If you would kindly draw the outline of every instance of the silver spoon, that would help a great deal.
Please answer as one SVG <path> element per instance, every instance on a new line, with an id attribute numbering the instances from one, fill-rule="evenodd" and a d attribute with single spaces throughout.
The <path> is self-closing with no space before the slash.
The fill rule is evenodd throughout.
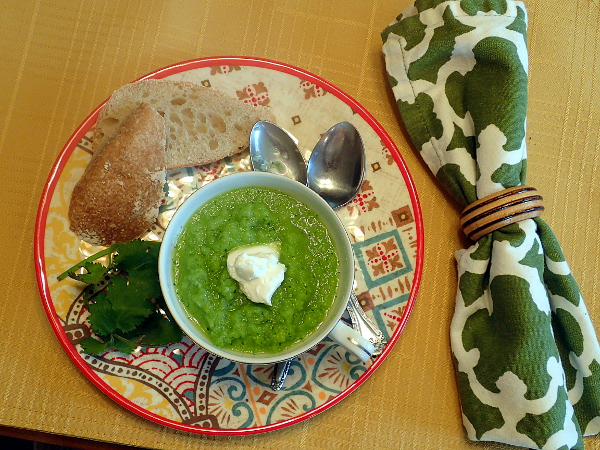
<path id="1" fill-rule="evenodd" d="M 258 171 L 270 172 L 286 176 L 307 185 L 307 172 L 305 160 L 290 134 L 280 127 L 268 121 L 259 121 L 253 127 L 250 134 L 250 147 L 251 161 L 254 169 Z"/>
<path id="2" fill-rule="evenodd" d="M 308 164 L 308 186 L 328 202 L 332 208 L 336 209 L 344 205 L 353 199 L 359 191 L 365 177 L 365 150 L 360 135 L 354 126 L 347 122 L 341 122 L 330 128 L 320 139 L 311 154 Z"/>
<path id="3" fill-rule="evenodd" d="M 331 128 L 320 140 L 311 156 L 313 188 L 332 206 L 339 207 L 351 200 L 359 190 L 364 178 L 364 149 L 360 136 L 355 128 L 349 123 L 342 123 Z M 271 122 L 260 121 L 253 127 L 250 137 L 250 150 L 252 165 L 255 170 L 277 173 L 307 184 L 309 175 L 303 158 L 294 140 L 288 132 Z M 380 354 L 386 342 L 384 336 L 375 324 L 366 316 L 354 294 L 352 293 L 347 309 L 352 321 L 352 327 L 375 345 L 375 355 Z M 293 360 L 287 360 L 274 365 L 271 386 L 272 390 L 281 390 Z M 352 172 L 343 176 L 333 173 L 336 183 L 350 183 L 350 186 L 338 186 L 333 189 L 327 189 L 328 183 L 322 183 L 323 173 L 318 167 L 320 163 L 317 159 L 329 160 L 322 163 L 329 166 L 327 171 L 348 170 Z M 340 164 L 338 153 L 345 153 L 346 164 Z M 347 132 L 351 133 L 348 139 L 343 134 Z M 318 184 L 322 186 L 317 190 Z"/>
<path id="4" fill-rule="evenodd" d="M 307 185 L 307 174 L 306 163 L 294 139 L 287 131 L 275 124 L 267 121 L 259 121 L 253 127 L 250 134 L 250 148 L 251 162 L 254 170 L 274 173 L 286 176 Z M 271 388 L 275 391 L 282 389 L 292 363 L 292 359 L 274 364 L 271 380 Z"/>
<path id="5" fill-rule="evenodd" d="M 363 183 L 365 174 L 365 151 L 361 136 L 356 128 L 348 122 L 342 122 L 331 127 L 321 138 L 310 156 L 308 166 L 308 186 L 316 192 L 329 203 L 332 208 L 338 208 L 346 204 L 355 197 Z M 366 315 L 354 293 L 352 291 L 347 309 L 352 321 L 353 328 L 374 345 L 375 349 L 374 356 L 379 355 L 387 342 L 379 327 Z"/>

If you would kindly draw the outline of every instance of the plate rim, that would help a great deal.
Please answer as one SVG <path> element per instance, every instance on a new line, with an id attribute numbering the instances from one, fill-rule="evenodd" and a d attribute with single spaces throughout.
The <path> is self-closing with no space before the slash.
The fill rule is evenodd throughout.
<path id="1" fill-rule="evenodd" d="M 422 211 L 414 182 L 406 164 L 397 147 L 387 132 L 372 115 L 355 99 L 325 79 L 298 67 L 282 62 L 264 58 L 244 56 L 213 56 L 192 59 L 172 64 L 150 72 L 132 81 L 150 78 L 161 78 L 195 69 L 219 65 L 236 65 L 260 67 L 285 73 L 314 83 L 334 95 L 360 115 L 377 134 L 391 153 L 402 176 L 410 197 L 417 238 L 415 266 L 412 286 L 400 322 L 382 352 L 359 378 L 333 398 L 303 414 L 274 423 L 249 428 L 229 429 L 206 428 L 175 421 L 151 412 L 139 406 L 118 393 L 93 371 L 68 338 L 54 307 L 47 279 L 45 267 L 45 230 L 50 204 L 62 171 L 77 145 L 95 122 L 99 112 L 110 96 L 98 105 L 78 126 L 66 142 L 53 164 L 48 176 L 38 205 L 34 233 L 34 261 L 37 284 L 45 311 L 53 330 L 62 346 L 71 360 L 94 386 L 118 404 L 144 418 L 159 424 L 182 431 L 198 434 L 228 436 L 258 434 L 287 427 L 310 418 L 332 407 L 344 399 L 362 385 L 387 357 L 402 333 L 414 306 L 418 293 L 422 276 L 424 253 L 424 237 Z"/>

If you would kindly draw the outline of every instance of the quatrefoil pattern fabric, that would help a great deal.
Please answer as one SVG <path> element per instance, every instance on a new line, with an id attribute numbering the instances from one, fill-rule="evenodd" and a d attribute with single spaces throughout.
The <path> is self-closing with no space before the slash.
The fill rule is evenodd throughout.
<path id="1" fill-rule="evenodd" d="M 535 218 L 513 224 L 482 237 L 472 247 L 457 251 L 458 281 L 455 311 L 450 332 L 464 424 L 468 437 L 474 440 L 498 441 L 531 448 L 560 449 L 583 448 L 582 436 L 600 432 L 600 348 L 579 289 L 554 235 L 543 219 Z M 382 32 L 386 71 L 404 124 L 424 161 L 457 202 L 465 206 L 482 197 L 525 183 L 527 163 L 526 148 L 526 126 L 528 59 L 526 40 L 527 15 L 524 3 L 504 0 L 462 1 L 416 1 Z"/>

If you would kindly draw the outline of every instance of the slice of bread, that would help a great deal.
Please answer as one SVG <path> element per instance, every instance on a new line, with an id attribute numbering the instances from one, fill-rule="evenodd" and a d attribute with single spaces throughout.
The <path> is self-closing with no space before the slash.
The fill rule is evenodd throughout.
<path id="1" fill-rule="evenodd" d="M 276 121 L 268 106 L 253 106 L 231 97 L 213 88 L 206 87 L 192 82 L 155 79 L 144 79 L 124 86 L 114 92 L 99 114 L 93 135 L 93 148 L 101 148 L 105 142 L 115 135 L 124 119 L 142 102 L 148 102 L 164 117 L 167 136 L 166 152 L 168 170 L 204 164 L 222 159 L 240 152 L 247 148 L 252 127 L 259 120 Z"/>
<path id="2" fill-rule="evenodd" d="M 163 187 L 166 180 L 166 164 L 165 151 L 166 139 L 164 119 L 147 103 L 142 103 L 128 115 L 114 137 L 95 153 L 81 178 L 75 186 L 71 197 L 68 216 L 71 230 L 81 239 L 93 245 L 109 246 L 114 243 L 127 242 L 142 236 L 154 222 L 158 216 L 158 209 L 164 196 Z"/>

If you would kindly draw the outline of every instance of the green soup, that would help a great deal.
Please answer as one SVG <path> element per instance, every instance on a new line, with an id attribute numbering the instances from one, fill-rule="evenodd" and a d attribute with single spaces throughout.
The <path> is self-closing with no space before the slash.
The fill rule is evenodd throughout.
<path id="1" fill-rule="evenodd" d="M 184 308 L 217 347 L 255 354 L 283 352 L 305 338 L 319 327 L 333 304 L 338 286 L 339 264 L 332 240 L 327 229 L 315 212 L 290 195 L 274 189 L 251 187 L 233 190 L 219 195 L 198 209 L 185 225 L 176 245 L 174 253 L 174 277 L 175 289 Z M 242 292 L 238 284 L 228 273 L 226 261 L 231 250 L 241 246 L 278 243 L 280 252 L 279 260 L 286 266 L 285 279 L 272 297 L 272 306 L 252 302 Z"/>

